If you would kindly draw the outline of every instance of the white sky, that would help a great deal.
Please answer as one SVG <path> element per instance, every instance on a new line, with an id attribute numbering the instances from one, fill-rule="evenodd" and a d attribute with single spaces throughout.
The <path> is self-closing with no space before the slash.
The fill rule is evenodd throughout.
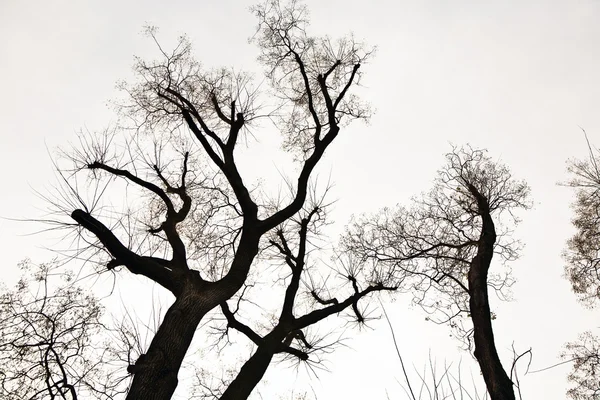
<path id="1" fill-rule="evenodd" d="M 586 146 L 579 125 L 585 128 L 593 141 L 600 144 L 600 78 L 600 3 L 596 1 L 511 1 L 497 2 L 453 1 L 373 1 L 309 0 L 314 34 L 343 35 L 350 32 L 378 48 L 376 58 L 364 68 L 365 96 L 378 111 L 369 126 L 354 124 L 336 140 L 319 172 L 335 181 L 336 217 L 341 228 L 352 214 L 407 202 L 409 197 L 429 188 L 450 142 L 488 148 L 491 154 L 509 165 L 516 176 L 529 181 L 536 207 L 525 215 L 517 235 L 527 244 L 522 258 L 512 266 L 517 279 L 513 303 L 493 305 L 499 316 L 495 323 L 497 343 L 505 363 L 511 362 L 511 342 L 521 351 L 533 347 L 532 371 L 555 364 L 562 345 L 586 329 L 595 329 L 597 315 L 578 306 L 562 273 L 563 263 L 560 257 L 566 238 L 572 233 L 569 204 L 573 194 L 555 183 L 566 179 L 565 160 L 573 156 L 585 157 Z M 254 1 L 213 0 L 135 1 L 35 1 L 1 0 L 0 7 L 0 165 L 3 187 L 0 198 L 0 216 L 14 218 L 37 216 L 40 204 L 32 189 L 44 190 L 55 179 L 46 149 L 71 142 L 80 128 L 100 129 L 115 120 L 105 103 L 116 96 L 115 82 L 130 77 L 133 55 L 156 56 L 152 43 L 140 34 L 144 25 L 151 24 L 160 27 L 160 37 L 166 48 L 185 32 L 192 40 L 197 57 L 208 66 L 229 66 L 256 71 L 256 49 L 247 43 L 256 22 L 247 9 Z M 405 398 L 398 382 L 402 375 L 384 322 L 379 321 L 372 331 L 362 331 L 350 343 L 351 349 L 342 348 L 329 358 L 329 372 L 310 382 L 319 398 L 386 398 L 386 390 L 393 399 Z M 449 328 L 426 323 L 420 310 L 407 310 L 408 296 L 388 306 L 406 363 L 422 369 L 430 352 L 441 362 L 463 360 L 463 366 L 480 379 L 470 355 L 456 351 L 459 343 L 448 337 Z M 0 219 L 0 250 L 7 281 L 15 277 L 16 263 L 27 255 L 41 262 L 52 256 L 40 248 L 56 244 L 46 236 L 21 236 L 38 228 Z M 524 399 L 564 399 L 569 365 L 521 377 Z M 287 156 L 280 152 L 269 158 L 249 152 L 245 160 L 247 178 L 279 183 L 275 166 L 281 166 Z M 294 372 L 286 375 L 273 372 L 283 367 L 272 367 L 267 376 L 270 388 L 285 396 L 297 383 L 300 393 L 304 388 Z M 264 138 L 256 148 L 272 149 L 274 145 Z M 270 389 L 262 385 L 265 398 Z"/>

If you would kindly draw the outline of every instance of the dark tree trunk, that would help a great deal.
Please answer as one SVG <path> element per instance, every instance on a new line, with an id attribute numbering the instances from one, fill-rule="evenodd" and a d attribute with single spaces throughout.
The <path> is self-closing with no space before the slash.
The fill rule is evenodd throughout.
<path id="1" fill-rule="evenodd" d="M 190 270 L 175 280 L 182 283 L 182 287 L 175 301 L 167 312 L 145 355 L 141 356 L 136 365 L 130 368 L 130 372 L 134 373 L 132 385 L 126 398 L 128 400 L 170 400 L 178 384 L 177 375 L 198 326 L 204 316 L 211 310 L 235 294 L 243 284 L 247 276 L 251 264 L 258 251 L 258 244 L 259 236 L 248 228 L 242 235 L 230 272 L 221 281 L 210 283 L 202 281 L 197 271 Z"/>
<path id="2" fill-rule="evenodd" d="M 480 366 L 491 400 L 515 400 L 513 383 L 505 372 L 498 355 L 494 339 L 487 286 L 488 271 L 492 260 L 496 235 L 494 226 L 486 200 L 484 208 L 480 202 L 480 210 L 483 221 L 481 234 L 477 253 L 471 263 L 469 273 L 470 311 L 474 329 L 475 356 Z"/>
<path id="3" fill-rule="evenodd" d="M 230 383 L 228 387 L 220 398 L 220 400 L 246 400 L 265 374 L 275 353 L 283 340 L 282 330 L 272 332 L 264 338 L 264 342 L 258 346 L 255 352 L 248 361 L 245 362 L 235 379 Z"/>
<path id="4" fill-rule="evenodd" d="M 127 396 L 127 400 L 170 400 L 178 384 L 177 376 L 184 357 L 190 345 L 197 327 L 204 315 L 215 306 L 212 302 L 208 302 L 198 295 L 198 288 L 190 284 L 175 301 L 169 309 L 149 347 L 146 354 L 140 357 L 134 366 L 130 367 L 130 372 L 134 373 L 132 385 Z"/>

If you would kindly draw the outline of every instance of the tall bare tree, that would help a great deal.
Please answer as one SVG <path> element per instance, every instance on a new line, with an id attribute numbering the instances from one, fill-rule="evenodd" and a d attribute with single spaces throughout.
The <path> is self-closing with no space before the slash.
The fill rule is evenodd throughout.
<path id="1" fill-rule="evenodd" d="M 361 318 L 357 306 L 358 299 L 372 291 L 393 288 L 385 279 L 373 279 L 360 288 L 353 274 L 346 275 L 354 290 L 343 300 L 324 297 L 315 290 L 312 297 L 322 306 L 301 317 L 294 316 L 294 301 L 304 267 L 305 230 L 320 209 L 305 209 L 312 173 L 345 124 L 369 117 L 369 107 L 350 92 L 360 81 L 362 65 L 372 52 L 350 37 L 336 41 L 307 35 L 307 9 L 294 1 L 284 4 L 271 0 L 252 9 L 259 23 L 254 39 L 271 88 L 264 90 L 247 74 L 228 69 L 206 70 L 193 58 L 190 42 L 184 37 L 171 53 L 159 48 L 163 57 L 153 62 L 137 59 L 135 69 L 139 81 L 121 86 L 127 97 L 119 106 L 123 125 L 97 135 L 83 135 L 72 151 L 64 151 L 62 161 L 58 161 L 64 192 L 52 202 L 62 211 L 69 211 L 77 237 L 77 256 L 96 260 L 99 270 L 120 274 L 126 271 L 146 277 L 169 291 L 175 297 L 146 352 L 128 369 L 134 376 L 127 399 L 170 399 L 178 384 L 178 373 L 199 324 L 210 311 L 221 305 L 230 327 L 242 330 L 257 344 L 257 350 L 223 396 L 238 399 L 246 398 L 266 369 L 274 353 L 286 351 L 304 358 L 303 353 L 290 348 L 290 337 L 303 342 L 301 329 L 350 305 Z M 274 202 L 246 183 L 235 156 L 241 144 L 259 127 L 260 118 L 274 120 L 282 135 L 284 148 L 293 153 L 301 166 L 291 195 Z M 257 268 L 260 254 L 267 246 L 279 250 L 291 272 L 279 322 L 265 337 L 259 337 L 235 320 L 235 313 L 228 309 L 227 301 L 242 289 Z M 294 219 L 299 221 L 300 238 L 295 253 L 281 227 Z M 155 30 L 149 30 L 150 37 L 155 38 Z"/>
<path id="2" fill-rule="evenodd" d="M 524 182 L 515 180 L 506 166 L 494 161 L 483 151 L 466 147 L 457 149 L 446 155 L 447 165 L 439 171 L 432 191 L 414 199 L 414 206 L 410 208 L 385 209 L 376 215 L 360 218 L 350 226 L 344 240 L 345 247 L 363 260 L 390 265 L 389 271 L 396 274 L 404 289 L 413 293 L 415 302 L 431 314 L 430 318 L 436 322 L 449 323 L 468 345 L 474 344 L 474 355 L 479 363 L 491 400 L 515 400 L 513 383 L 503 367 L 496 349 L 492 324 L 495 314 L 490 310 L 489 287 L 503 298 L 513 281 L 508 270 L 494 273 L 490 270 L 494 254 L 503 262 L 514 260 L 518 255 L 519 243 L 510 237 L 511 229 L 518 220 L 514 211 L 529 208 L 529 188 Z"/>

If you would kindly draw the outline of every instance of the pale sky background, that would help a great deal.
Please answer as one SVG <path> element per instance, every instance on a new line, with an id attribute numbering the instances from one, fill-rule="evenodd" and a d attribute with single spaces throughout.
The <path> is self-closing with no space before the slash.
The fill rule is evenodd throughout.
<path id="1" fill-rule="evenodd" d="M 516 234 L 527 244 L 522 258 L 512 265 L 517 282 L 512 303 L 492 304 L 499 317 L 494 324 L 498 348 L 506 365 L 510 367 L 512 342 L 518 350 L 533 349 L 532 371 L 556 364 L 563 344 L 587 329 L 597 329 L 597 312 L 584 310 L 576 301 L 563 274 L 562 248 L 573 231 L 570 224 L 572 192 L 555 184 L 567 178 L 565 160 L 586 155 L 585 141 L 579 127 L 585 128 L 593 142 L 600 144 L 600 1 L 452 1 L 403 1 L 307 0 L 313 21 L 311 33 L 338 36 L 351 32 L 378 49 L 376 58 L 364 67 L 364 96 L 377 111 L 369 126 L 355 124 L 345 130 L 328 151 L 319 171 L 335 183 L 333 196 L 338 199 L 334 214 L 340 230 L 351 215 L 408 202 L 409 197 L 429 188 L 450 142 L 484 147 L 531 185 L 535 206 L 525 217 Z M 2 176 L 0 216 L 14 218 L 38 217 L 41 204 L 32 189 L 43 191 L 55 180 L 47 150 L 74 140 L 79 128 L 101 129 L 116 119 L 106 103 L 118 95 L 114 83 L 132 76 L 133 55 L 154 57 L 158 54 L 151 41 L 140 34 L 144 25 L 158 25 L 161 40 L 168 49 L 183 32 L 192 40 L 197 58 L 207 66 L 229 66 L 258 72 L 255 47 L 246 43 L 256 27 L 254 18 L 247 10 L 255 1 L 210 0 L 138 1 L 32 1 L 0 0 L 0 169 Z M 285 367 L 272 365 L 260 390 L 266 400 L 314 389 L 319 399 L 364 399 L 407 398 L 399 384 L 401 372 L 385 321 L 373 322 L 373 330 L 351 333 L 350 348 L 341 348 L 329 357 L 329 369 L 307 383 L 305 370 L 280 372 Z M 409 296 L 401 297 L 388 307 L 406 364 L 422 369 L 430 352 L 440 363 L 462 361 L 464 373 L 480 379 L 475 361 L 449 335 L 449 327 L 426 323 L 422 311 L 408 308 Z M 17 277 L 16 263 L 26 256 L 42 262 L 53 256 L 42 247 L 52 247 L 56 242 L 44 235 L 22 236 L 43 227 L 0 220 L 0 250 L 7 282 Z M 564 399 L 570 365 L 521 376 L 523 399 Z M 277 145 L 263 140 L 253 148 L 274 153 L 272 158 L 250 151 L 242 160 L 246 177 L 278 185 L 278 171 L 290 156 L 277 151 Z"/>

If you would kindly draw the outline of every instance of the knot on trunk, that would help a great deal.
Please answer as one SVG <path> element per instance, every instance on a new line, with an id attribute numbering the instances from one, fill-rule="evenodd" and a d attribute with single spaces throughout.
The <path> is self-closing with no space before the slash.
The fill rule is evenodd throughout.
<path id="1" fill-rule="evenodd" d="M 146 362 L 145 357 L 146 359 L 146 354 L 141 354 L 137 361 L 133 364 L 128 365 L 127 370 L 128 374 L 134 374 L 140 371 L 144 366 Z"/>

